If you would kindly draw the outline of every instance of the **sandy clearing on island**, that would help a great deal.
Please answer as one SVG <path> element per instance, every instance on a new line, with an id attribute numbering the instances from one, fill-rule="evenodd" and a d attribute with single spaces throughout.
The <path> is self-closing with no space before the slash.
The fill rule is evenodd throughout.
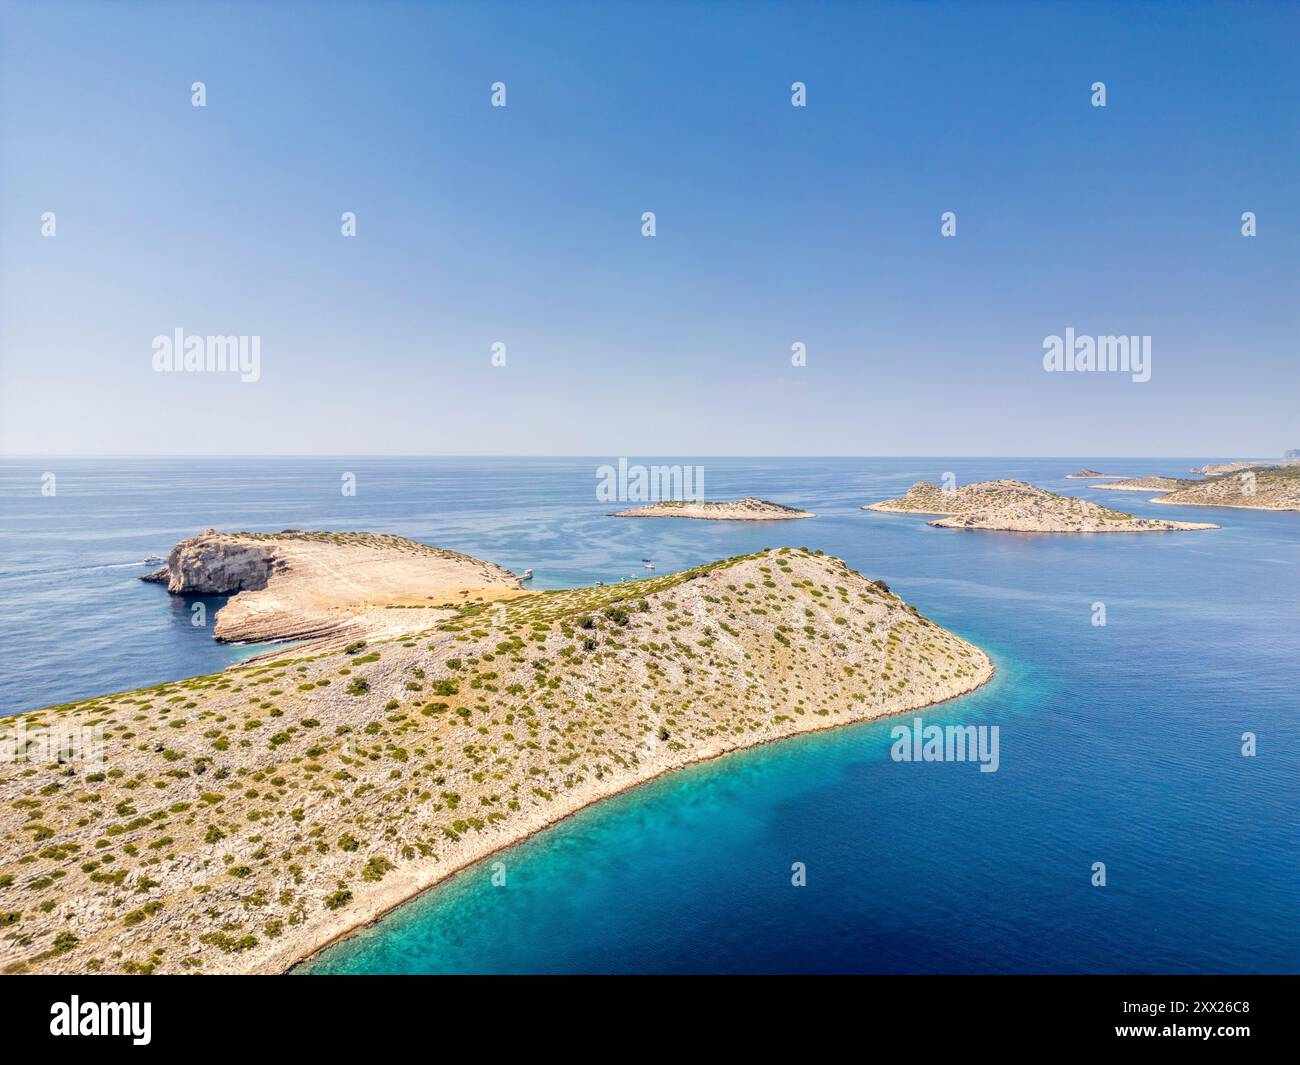
<path id="1" fill-rule="evenodd" d="M 234 594 L 216 615 L 214 637 L 227 642 L 257 642 L 388 637 L 429 628 L 452 606 L 506 599 L 526 594 L 519 579 L 496 565 L 399 537 L 359 533 L 209 534 L 183 541 L 171 551 L 166 569 L 169 590 L 175 593 Z"/>

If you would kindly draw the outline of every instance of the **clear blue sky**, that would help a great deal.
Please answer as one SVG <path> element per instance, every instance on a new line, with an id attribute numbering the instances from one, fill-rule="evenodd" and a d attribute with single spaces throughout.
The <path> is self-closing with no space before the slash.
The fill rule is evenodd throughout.
<path id="1" fill-rule="evenodd" d="M 13 453 L 1275 455 L 1300 439 L 1300 4 L 639 4 L 40 3 L 0 8 L 0 452 Z M 152 372 L 151 339 L 180 327 L 192 334 L 260 335 L 261 381 Z M 1065 331 L 1152 335 L 1153 378 L 1043 373 L 1042 338 Z M 939 237 L 940 213 L 957 212 L 957 238 Z M 490 83 L 508 84 L 508 107 L 489 107 Z M 792 81 L 808 83 L 808 108 L 790 107 Z M 339 236 L 341 212 L 357 212 L 358 237 Z M 1259 237 L 1239 235 L 1244 210 L 1258 213 Z M 1107 83 L 1108 107 L 1090 107 L 1090 84 Z M 658 236 L 640 236 L 641 212 L 657 212 Z M 190 106 L 191 82 L 207 83 L 207 108 Z M 790 367 L 792 342 L 808 344 L 808 366 Z M 489 365 L 492 342 L 507 343 L 507 367 Z M 57 237 L 40 236 L 44 211 L 56 212 Z"/>

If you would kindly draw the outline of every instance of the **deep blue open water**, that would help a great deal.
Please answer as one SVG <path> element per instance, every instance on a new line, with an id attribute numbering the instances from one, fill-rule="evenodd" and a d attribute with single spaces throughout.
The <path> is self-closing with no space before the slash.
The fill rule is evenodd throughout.
<path id="1" fill-rule="evenodd" d="M 641 576 L 640 558 L 653 557 L 661 573 L 769 545 L 818 547 L 889 585 L 924 613 L 987 649 L 1000 671 L 983 690 L 923 713 L 926 722 L 999 725 L 1000 770 L 983 774 L 970 764 L 892 762 L 888 720 L 795 739 L 697 766 L 597 806 L 505 853 L 507 886 L 493 887 L 487 866 L 475 867 L 318 958 L 310 972 L 1297 972 L 1300 955 L 1300 514 L 1154 506 L 1141 494 L 1095 492 L 1063 475 L 1082 465 L 1125 474 L 1177 474 L 1214 456 L 1168 460 L 882 459 L 701 459 L 711 499 L 753 494 L 816 510 L 817 519 L 759 526 L 720 522 L 611 520 L 594 493 L 596 459 L 0 460 L 1 709 L 11 712 L 218 669 L 255 649 L 220 646 L 190 622 L 190 603 L 138 581 L 141 559 L 203 529 L 329 528 L 393 532 L 536 572 L 539 588 Z M 1216 532 L 1062 537 L 932 530 L 916 517 L 867 513 L 858 507 L 952 471 L 960 482 L 1011 476 L 1143 514 L 1221 522 Z M 807 865 L 807 887 L 791 886 L 791 863 Z M 1107 887 L 1091 886 L 1091 864 L 1106 863 Z M 342 473 L 357 474 L 357 496 L 340 495 Z M 1241 756 L 1244 731 L 1257 735 L 1258 756 Z M 42 473 L 57 475 L 57 495 L 41 496 Z M 1107 625 L 1092 625 L 1092 603 L 1105 603 Z"/>

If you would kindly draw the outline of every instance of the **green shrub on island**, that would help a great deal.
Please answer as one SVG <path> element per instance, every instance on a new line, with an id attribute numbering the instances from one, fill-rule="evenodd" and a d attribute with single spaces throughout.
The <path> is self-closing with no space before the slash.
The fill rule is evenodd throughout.
<path id="1" fill-rule="evenodd" d="M 199 936 L 201 943 L 214 945 L 226 953 L 239 953 L 257 946 L 258 940 L 250 934 L 235 938 L 224 931 L 216 931 Z"/>
<path id="2" fill-rule="evenodd" d="M 374 882 L 382 880 L 385 874 L 395 868 L 394 864 L 384 856 L 373 856 L 368 861 L 362 873 L 363 880 Z"/>
<path id="3" fill-rule="evenodd" d="M 58 934 L 54 939 L 51 951 L 52 954 L 59 955 L 67 952 L 71 950 L 80 942 L 79 937 L 72 933 L 64 931 Z"/>
<path id="4" fill-rule="evenodd" d="M 157 913 L 162 907 L 161 901 L 154 900 L 141 907 L 126 914 L 123 919 L 123 923 L 129 927 L 140 924 L 149 917 Z"/>

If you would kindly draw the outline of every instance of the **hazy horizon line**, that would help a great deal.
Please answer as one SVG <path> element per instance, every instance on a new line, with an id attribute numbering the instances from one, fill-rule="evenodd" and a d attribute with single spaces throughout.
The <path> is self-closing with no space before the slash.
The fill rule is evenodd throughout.
<path id="1" fill-rule="evenodd" d="M 1110 454 L 1096 453 L 1065 455 L 1028 453 L 1012 454 L 972 454 L 940 453 L 923 454 L 809 453 L 735 453 L 725 454 L 638 452 L 620 454 L 611 451 L 595 453 L 541 453 L 527 454 L 500 452 L 426 453 L 374 452 L 195 453 L 82 453 L 34 452 L 0 453 L 0 461 L 39 459 L 86 459 L 107 460 L 130 459 L 350 459 L 365 458 L 390 459 L 609 459 L 611 455 L 630 458 L 635 456 L 668 459 L 923 459 L 937 458 L 990 459 L 1092 460 L 1113 459 L 1167 460 L 1223 459 L 1229 461 L 1261 460 L 1265 461 L 1280 460 L 1282 455 L 1263 456 L 1246 453 L 1183 455 L 1157 454 Z"/>

